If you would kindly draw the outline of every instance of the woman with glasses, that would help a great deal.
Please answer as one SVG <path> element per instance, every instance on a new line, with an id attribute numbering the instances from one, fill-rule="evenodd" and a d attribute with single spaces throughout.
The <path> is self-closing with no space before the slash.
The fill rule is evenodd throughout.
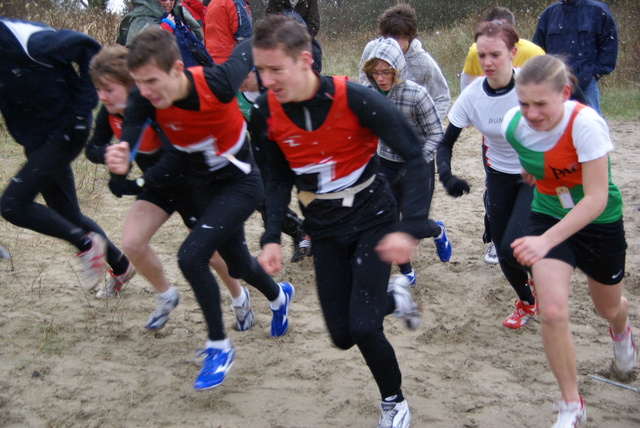
<path id="1" fill-rule="evenodd" d="M 380 92 L 403 113 L 420 139 L 423 156 L 427 163 L 429 171 L 429 179 L 425 186 L 429 194 L 426 212 L 429 213 L 434 186 L 435 176 L 434 157 L 436 148 L 443 135 L 442 128 L 434 102 L 424 87 L 406 79 L 406 62 L 399 43 L 391 38 L 381 38 L 374 41 L 367 59 L 363 62 L 362 70 L 368 79 L 365 85 Z M 403 190 L 405 160 L 394 151 L 383 140 L 378 140 L 377 154 L 380 162 L 380 171 L 386 176 L 399 207 L 399 215 L 407 217 L 403 210 Z M 451 247 L 442 223 L 429 220 L 430 236 L 434 237 L 439 258 L 443 262 L 449 261 L 451 254 Z M 408 285 L 412 286 L 417 282 L 415 273 L 410 262 L 399 266 L 400 272 Z"/>

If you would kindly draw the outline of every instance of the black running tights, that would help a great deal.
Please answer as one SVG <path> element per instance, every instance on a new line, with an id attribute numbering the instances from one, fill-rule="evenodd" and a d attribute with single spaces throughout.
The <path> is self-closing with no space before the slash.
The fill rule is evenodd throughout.
<path id="1" fill-rule="evenodd" d="M 500 266 L 505 276 L 517 294 L 519 299 L 525 302 L 534 303 L 533 293 L 527 283 L 528 276 L 526 268 L 519 264 L 513 255 L 513 250 L 510 246 L 515 239 L 526 235 L 529 231 L 529 211 L 533 196 L 533 187 L 523 182 L 519 174 L 506 174 L 487 168 L 487 203 L 486 207 L 490 225 L 491 235 L 497 251 Z"/>
<path id="2" fill-rule="evenodd" d="M 37 149 L 27 153 L 27 160 L 20 170 L 11 180 L 0 200 L 0 211 L 4 219 L 15 225 L 67 241 L 82 251 L 83 237 L 90 231 L 98 233 L 107 239 L 108 245 L 107 261 L 113 267 L 123 260 L 123 253 L 108 240 L 104 232 L 93 220 L 82 214 L 78 201 L 73 173 L 70 164 L 82 151 L 83 145 L 64 142 L 60 145 L 52 142 L 48 142 Z M 39 192 L 47 205 L 34 202 Z"/>
<path id="3" fill-rule="evenodd" d="M 230 276 L 243 280 L 257 289 L 270 301 L 278 298 L 280 288 L 251 255 L 245 242 L 244 223 L 254 211 L 264 194 L 263 185 L 256 167 L 253 172 L 248 175 L 222 181 L 218 181 L 207 187 L 196 190 L 194 196 L 200 212 L 200 219 L 179 249 L 178 258 L 180 269 L 192 288 L 204 315 L 210 340 L 223 340 L 225 336 L 222 319 L 219 285 L 209 267 L 209 259 L 217 250 L 227 264 Z"/>
<path id="4" fill-rule="evenodd" d="M 375 227 L 354 236 L 314 239 L 314 260 L 318 293 L 324 317 L 333 343 L 341 349 L 346 350 L 354 345 L 358 346 L 378 386 L 382 399 L 401 393 L 401 374 L 393 347 L 388 341 L 383 332 L 383 321 L 385 316 L 393 312 L 395 305 L 392 295 L 387 293 L 390 266 L 379 259 L 374 249 L 377 243 L 381 238 L 387 225 Z"/>

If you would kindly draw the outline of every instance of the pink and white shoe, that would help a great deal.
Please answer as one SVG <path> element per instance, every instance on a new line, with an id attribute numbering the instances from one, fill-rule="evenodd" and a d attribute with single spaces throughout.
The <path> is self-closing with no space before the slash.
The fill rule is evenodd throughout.
<path id="1" fill-rule="evenodd" d="M 612 344 L 614 355 L 614 364 L 618 371 L 622 373 L 628 373 L 632 371 L 636 365 L 638 352 L 636 344 L 632 333 L 630 324 L 627 321 L 627 330 L 619 337 L 615 337 L 610 327 L 610 335 L 612 339 Z"/>
<path id="2" fill-rule="evenodd" d="M 555 403 L 554 410 L 558 412 L 557 420 L 551 428 L 576 428 L 586 421 L 587 418 L 582 396 L 579 401 L 573 401 L 569 402 L 562 399 Z"/>

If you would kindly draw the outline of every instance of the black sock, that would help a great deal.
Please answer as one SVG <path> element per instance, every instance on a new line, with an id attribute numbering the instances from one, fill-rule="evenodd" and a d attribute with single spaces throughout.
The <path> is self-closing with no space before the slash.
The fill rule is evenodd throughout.
<path id="1" fill-rule="evenodd" d="M 381 401 L 386 402 L 400 403 L 405 400 L 404 399 L 402 392 L 403 391 L 400 391 L 396 394 L 385 398 Z"/>
<path id="2" fill-rule="evenodd" d="M 92 241 L 91 240 L 87 235 L 85 235 L 77 241 L 73 242 L 72 244 L 77 247 L 80 253 L 87 251 L 91 248 Z"/>
<path id="3" fill-rule="evenodd" d="M 120 257 L 118 257 L 116 261 L 112 262 L 109 262 L 109 266 L 110 265 L 113 272 L 115 276 L 121 275 L 125 273 L 130 263 L 129 260 L 125 257 L 123 253 L 121 253 Z"/>

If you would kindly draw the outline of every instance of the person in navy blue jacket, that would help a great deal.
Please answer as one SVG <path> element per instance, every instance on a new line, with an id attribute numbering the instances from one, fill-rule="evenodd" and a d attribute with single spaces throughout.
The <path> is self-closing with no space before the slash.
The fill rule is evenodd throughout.
<path id="1" fill-rule="evenodd" d="M 566 61 L 579 81 L 579 86 L 588 102 L 593 109 L 600 113 L 598 81 L 601 77 L 612 72 L 616 65 L 618 50 L 618 34 L 616 25 L 608 6 L 601 2 L 592 0 L 562 0 L 547 7 L 540 16 L 532 42 L 541 47 L 547 54 L 558 54 L 566 57 Z"/>
<path id="2" fill-rule="evenodd" d="M 83 288 L 91 290 L 104 280 L 105 258 L 112 269 L 110 281 L 129 281 L 131 269 L 129 261 L 107 238 L 104 232 L 94 221 L 82 214 L 78 203 L 71 163 L 82 151 L 91 128 L 92 111 L 97 102 L 96 92 L 88 75 L 89 61 L 100 48 L 100 44 L 85 34 L 68 30 L 55 30 L 43 24 L 0 17 L 0 109 L 10 133 L 17 143 L 24 147 L 26 162 L 11 180 L 0 199 L 0 211 L 3 218 L 15 225 L 67 241 L 79 250 L 78 257 L 84 278 Z M 38 194 L 42 195 L 46 205 L 34 202 Z"/>

